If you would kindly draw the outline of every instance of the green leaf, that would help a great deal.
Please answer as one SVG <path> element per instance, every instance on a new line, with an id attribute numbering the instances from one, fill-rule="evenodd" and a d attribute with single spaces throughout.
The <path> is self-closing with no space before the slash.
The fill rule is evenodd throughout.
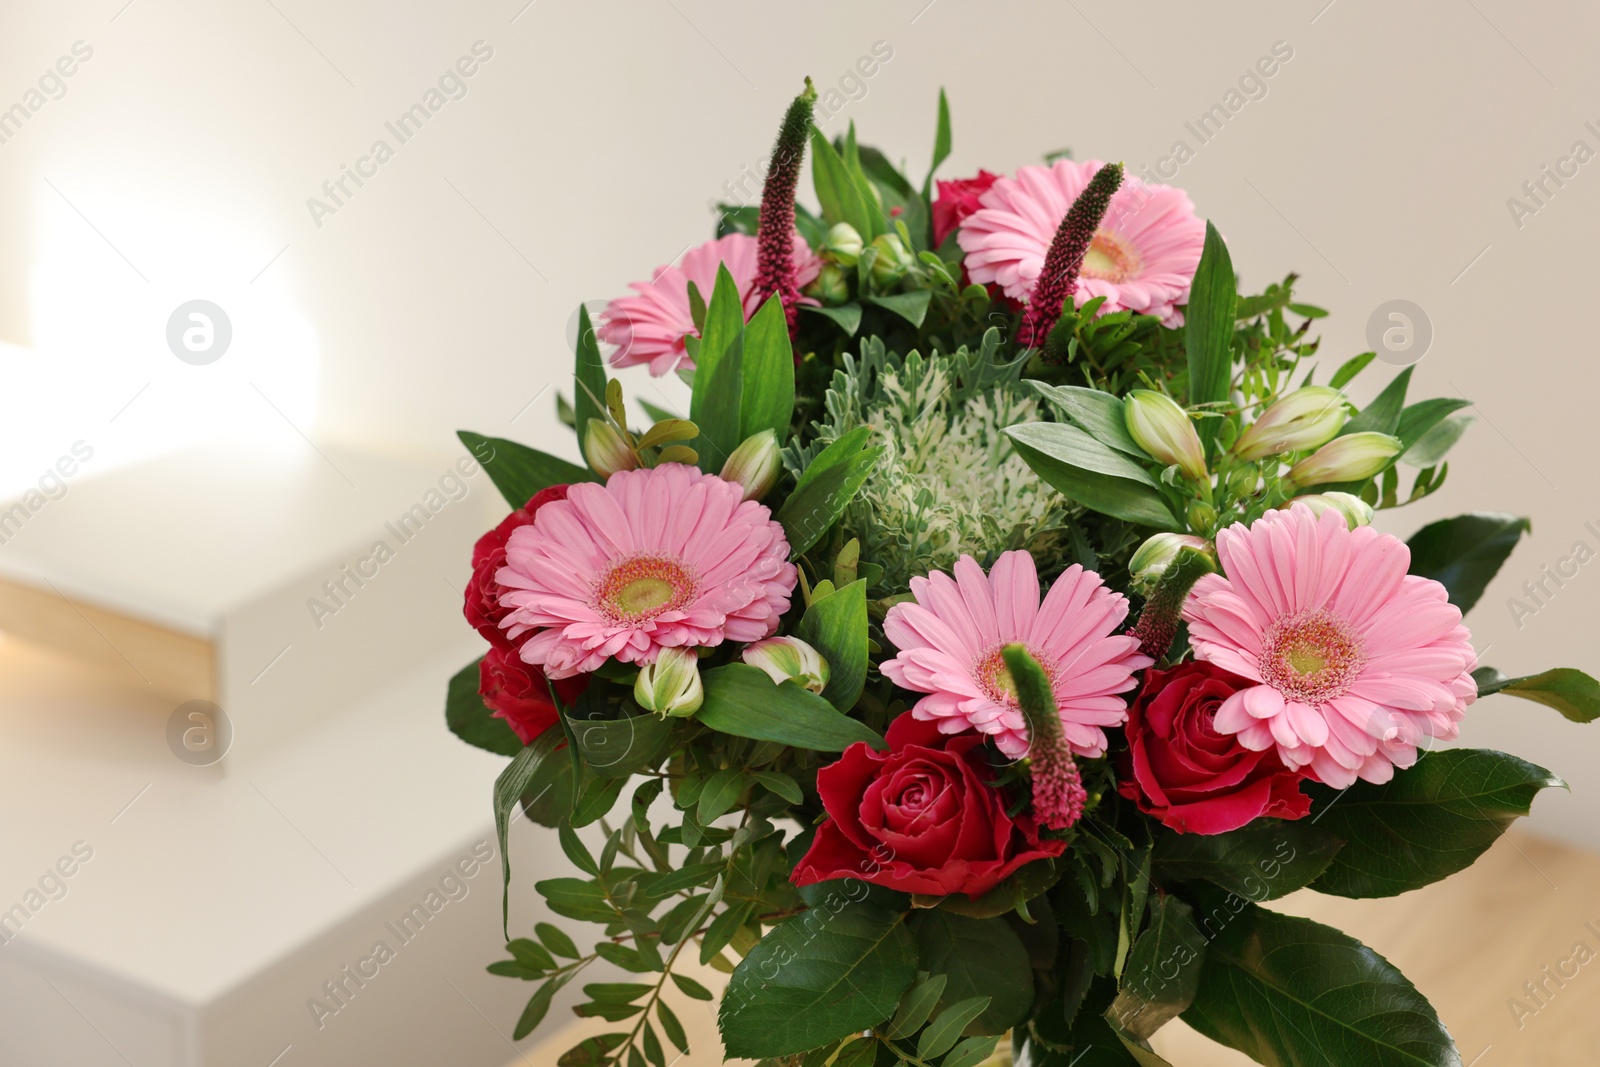
<path id="1" fill-rule="evenodd" d="M 740 442 L 769 428 L 781 440 L 787 437 L 795 405 L 795 366 L 786 320 L 781 301 L 770 297 L 752 317 L 746 329 L 742 365 L 742 402 L 740 412 Z"/>
<path id="2" fill-rule="evenodd" d="M 859 328 L 863 312 L 860 303 L 852 302 L 832 307 L 824 306 L 801 305 L 801 311 L 821 315 L 831 320 L 850 336 L 854 336 Z"/>
<path id="3" fill-rule="evenodd" d="M 576 427 L 587 427 L 591 418 L 606 420 L 607 376 L 587 307 L 580 304 L 575 354 L 574 416 Z"/>
<path id="4" fill-rule="evenodd" d="M 800 477 L 795 488 L 778 511 L 776 518 L 784 527 L 793 558 L 811 547 L 836 521 L 876 467 L 885 450 L 881 447 L 864 448 L 873 431 L 870 426 L 860 426 L 839 437 L 814 458 Z"/>
<path id="5" fill-rule="evenodd" d="M 1228 249 L 1216 229 L 1208 220 L 1202 254 L 1192 284 L 1189 302 L 1185 311 L 1185 340 L 1189 382 L 1189 405 L 1194 406 L 1227 400 L 1231 389 L 1232 367 L 1232 347 L 1237 299 L 1236 281 Z M 1219 420 L 1204 419 L 1196 426 L 1203 443 L 1209 448 Z"/>
<path id="6" fill-rule="evenodd" d="M 1463 408 L 1471 406 L 1471 402 L 1463 399 L 1443 397 L 1425 400 L 1404 408 L 1400 415 L 1395 433 L 1402 443 L 1403 449 L 1402 455 L 1451 414 Z"/>
<path id="7" fill-rule="evenodd" d="M 904 293 L 885 295 L 869 295 L 862 298 L 863 301 L 888 310 L 909 322 L 914 327 L 921 327 L 933 294 L 931 290 L 922 289 Z"/>
<path id="8" fill-rule="evenodd" d="M 754 771 L 751 776 L 759 783 L 792 804 L 797 805 L 803 803 L 803 794 L 798 784 L 790 775 L 768 771 Z"/>
<path id="9" fill-rule="evenodd" d="M 1096 511 L 1142 525 L 1168 530 L 1180 528 L 1151 477 L 1129 458 L 1109 448 L 1075 426 L 1063 423 L 1031 423 L 1008 427 L 1005 431 L 1020 455 L 1041 478 L 1075 502 Z"/>
<path id="10" fill-rule="evenodd" d="M 676 972 L 671 972 L 671 978 L 680 991 L 691 998 L 703 1001 L 711 1001 L 715 999 L 714 994 L 704 986 L 692 979 Z"/>
<path id="11" fill-rule="evenodd" d="M 1376 352 L 1366 352 L 1351 358 L 1341 365 L 1334 374 L 1329 384 L 1331 388 L 1341 389 L 1358 375 L 1376 356 Z"/>
<path id="12" fill-rule="evenodd" d="M 928 1026 L 918 1039 L 917 1047 L 919 1059 L 930 1060 L 941 1056 L 955 1045 L 968 1025 L 989 1007 L 992 996 L 976 996 L 961 1000 L 944 1009 Z"/>
<path id="13" fill-rule="evenodd" d="M 558 827 L 558 840 L 565 855 L 581 870 L 589 875 L 596 876 L 600 874 L 600 868 L 592 854 L 569 824 L 564 823 Z"/>
<path id="14" fill-rule="evenodd" d="M 976 1036 L 961 1040 L 941 1062 L 941 1067 L 977 1067 L 989 1059 L 994 1053 L 1000 1039 L 998 1036 Z"/>
<path id="15" fill-rule="evenodd" d="M 703 470 L 712 473 L 719 471 L 740 440 L 741 414 L 743 391 L 743 346 L 745 331 L 742 302 L 737 285 L 725 265 L 720 265 L 707 313 L 706 326 L 696 353 L 696 364 L 689 419 L 700 428 L 700 436 L 693 442 Z"/>
<path id="16" fill-rule="evenodd" d="M 689 1052 L 689 1046 L 685 1032 L 679 1020 L 663 1000 L 657 999 L 656 1004 L 657 1015 L 668 1038 L 680 1052 L 685 1053 Z"/>
<path id="17" fill-rule="evenodd" d="M 581 921 L 607 923 L 617 920 L 617 912 L 608 899 L 604 890 L 596 882 L 575 878 L 545 879 L 534 884 L 535 888 L 546 900 L 549 907 L 559 915 Z"/>
<path id="18" fill-rule="evenodd" d="M 1529 700 L 1554 708 L 1570 721 L 1588 723 L 1600 716 L 1600 682 L 1584 672 L 1571 668 L 1554 668 L 1535 675 L 1511 678 L 1491 667 L 1485 667 L 1473 672 L 1480 697 L 1499 692 Z"/>
<path id="19" fill-rule="evenodd" d="M 568 720 L 586 768 L 602 779 L 621 779 L 644 770 L 653 769 L 662 759 L 673 728 L 673 721 L 648 712 L 617 719 L 584 717 L 585 704 L 581 703 Z"/>
<path id="20" fill-rule="evenodd" d="M 1528 519 L 1501 513 L 1470 513 L 1428 524 L 1407 541 L 1411 554 L 1409 573 L 1439 581 L 1446 587 L 1450 601 L 1465 614 L 1473 607 L 1522 536 L 1532 529 Z"/>
<path id="21" fill-rule="evenodd" d="M 901 995 L 916 977 L 917 949 L 899 914 L 867 903 L 848 903 L 835 912 L 820 908 L 783 922 L 768 932 L 751 950 L 735 970 L 721 1004 L 718 1022 L 728 1056 L 754 1058 L 785 1056 L 815 1048 L 873 1026 L 893 1015 Z"/>
<path id="22" fill-rule="evenodd" d="M 1101 390 L 1075 386 L 1058 386 L 1035 380 L 1025 382 L 1065 413 L 1073 422 L 1102 444 L 1144 461 L 1148 461 L 1148 457 L 1127 431 L 1124 401 L 1119 397 Z"/>
<path id="23" fill-rule="evenodd" d="M 697 819 L 702 826 L 709 826 L 713 821 L 730 811 L 746 787 L 742 772 L 739 768 L 726 768 L 715 772 L 708 779 L 698 798 Z"/>
<path id="24" fill-rule="evenodd" d="M 1425 754 L 1410 769 L 1396 770 L 1391 781 L 1380 786 L 1360 781 L 1342 793 L 1323 786 L 1313 786 L 1318 824 L 1346 841 L 1330 866 L 1310 885 L 1318 891 L 1349 897 L 1393 896 L 1440 880 L 1469 866 L 1498 839 L 1516 817 L 1527 816 L 1534 796 L 1543 788 L 1565 787 L 1565 783 L 1540 766 L 1491 750 L 1453 749 Z"/>
<path id="25" fill-rule="evenodd" d="M 814 187 L 825 219 L 828 223 L 848 222 L 867 243 L 884 231 L 875 204 L 869 200 L 870 193 L 853 178 L 845 161 L 820 130 L 813 126 L 811 133 Z"/>
<path id="26" fill-rule="evenodd" d="M 1348 936 L 1309 920 L 1280 915 L 1248 904 L 1209 944 L 1197 997 L 1182 1019 L 1202 1034 L 1267 1064 L 1319 1065 L 1328 1063 L 1331 1049 L 1340 1062 L 1371 1067 L 1459 1067 L 1461 1060 L 1450 1036 L 1425 998 L 1385 959 Z"/>
<path id="27" fill-rule="evenodd" d="M 859 698 L 864 687 L 868 663 L 868 631 L 865 580 L 857 580 L 846 586 L 813 600 L 795 631 L 797 636 L 818 650 L 829 665 L 829 678 L 821 696 L 841 712 L 849 712 Z"/>
<path id="28" fill-rule="evenodd" d="M 971 1029 L 974 1033 L 997 1034 L 1021 1023 L 1028 1015 L 1034 996 L 1033 974 L 1025 946 L 1003 918 L 974 919 L 942 909 L 917 911 L 910 925 L 918 947 L 921 969 L 946 976 L 947 982 L 940 1003 L 947 1006 L 978 996 L 992 996 L 992 1003 L 976 1017 Z"/>
<path id="29" fill-rule="evenodd" d="M 948 979 L 942 974 L 926 974 L 905 992 L 887 1031 L 889 1038 L 908 1038 L 923 1026 L 931 1016 L 941 999 Z"/>
<path id="30" fill-rule="evenodd" d="M 867 726 L 839 712 L 824 699 L 789 680 L 778 686 L 761 669 L 741 663 L 730 663 L 703 673 L 704 703 L 695 717 L 701 725 L 722 733 L 824 752 L 840 752 L 854 742 L 863 742 L 882 750 L 885 741 Z"/>
<path id="31" fill-rule="evenodd" d="M 587 1038 L 578 1045 L 564 1053 L 557 1061 L 558 1067 L 596 1067 L 607 1062 L 611 1051 L 621 1046 L 627 1039 L 628 1035 L 624 1033 L 608 1033 Z"/>
<path id="32" fill-rule="evenodd" d="M 534 1030 L 547 1014 L 554 995 L 573 977 L 569 974 L 555 977 L 548 980 L 532 995 L 514 1028 L 513 1040 L 521 1040 Z"/>
<path id="33" fill-rule="evenodd" d="M 922 186 L 923 199 L 931 202 L 934 175 L 938 168 L 949 155 L 952 147 L 952 135 L 950 114 L 947 98 L 942 86 L 939 95 L 938 113 L 934 146 L 929 170 Z"/>
<path id="34" fill-rule="evenodd" d="M 555 728 L 546 730 L 519 752 L 497 778 L 493 792 L 493 804 L 502 870 L 503 890 L 503 925 L 506 941 L 511 940 L 509 933 L 509 900 L 510 866 L 507 845 L 507 838 L 511 810 L 528 788 L 541 764 L 550 759 L 558 746 L 565 740 L 563 732 Z"/>
<path id="35" fill-rule="evenodd" d="M 456 435 L 479 461 L 512 509 L 521 509 L 537 493 L 554 485 L 598 480 L 596 475 L 586 467 L 580 466 L 506 439 L 489 437 L 463 430 Z"/>
<path id="36" fill-rule="evenodd" d="M 1340 839 L 1308 820 L 1287 821 L 1265 817 L 1233 831 L 1214 835 L 1180 834 L 1162 829 L 1157 834 L 1153 861 L 1158 883 L 1177 881 L 1207 881 L 1245 899 L 1258 902 L 1275 899 L 1309 884 L 1327 869 L 1342 845 Z M 1204 915 L 1198 921 L 1202 929 L 1210 929 Z"/>
<path id="37" fill-rule="evenodd" d="M 1456 416 L 1440 422 L 1418 438 L 1398 459 L 1416 468 L 1427 468 L 1437 465 L 1462 436 L 1474 420 L 1471 416 Z"/>
<path id="38" fill-rule="evenodd" d="M 448 728 L 463 741 L 503 756 L 514 756 L 524 748 L 523 743 L 504 719 L 496 718 L 479 696 L 479 670 L 480 659 L 453 675 L 448 685 L 446 704 L 446 719 Z"/>
<path id="39" fill-rule="evenodd" d="M 559 928 L 547 922 L 541 922 L 535 925 L 535 932 L 543 943 L 554 955 L 571 959 L 581 958 L 574 941 Z"/>
<path id="40" fill-rule="evenodd" d="M 1394 435 L 1398 428 L 1413 367 L 1405 367 L 1368 406 L 1349 419 L 1341 430 L 1339 436 L 1360 432 L 1376 432 Z"/>
<path id="41" fill-rule="evenodd" d="M 1191 906 L 1173 895 L 1161 895 L 1152 902 L 1150 924 L 1134 943 L 1123 972 L 1121 990 L 1107 1012 L 1111 1022 L 1137 1039 L 1147 1039 L 1160 1027 L 1186 1009 L 1196 996 L 1207 940 L 1193 922 Z"/>

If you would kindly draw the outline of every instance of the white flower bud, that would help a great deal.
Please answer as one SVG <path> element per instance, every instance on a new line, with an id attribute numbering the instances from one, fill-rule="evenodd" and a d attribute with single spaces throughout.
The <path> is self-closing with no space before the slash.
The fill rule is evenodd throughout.
<path id="1" fill-rule="evenodd" d="M 826 306 L 837 306 L 849 301 L 849 285 L 844 271 L 837 265 L 830 263 L 824 263 L 817 277 L 804 290 L 805 294 L 818 300 Z"/>
<path id="2" fill-rule="evenodd" d="M 819 251 L 824 258 L 846 267 L 855 265 L 863 248 L 863 241 L 859 232 L 847 222 L 841 222 L 836 224 L 829 230 Z"/>
<path id="3" fill-rule="evenodd" d="M 878 252 L 871 268 L 871 275 L 878 285 L 886 288 L 900 281 L 913 268 L 915 260 L 897 234 L 885 233 L 874 239 L 870 246 Z"/>
<path id="4" fill-rule="evenodd" d="M 1370 524 L 1374 514 L 1374 509 L 1360 498 L 1348 493 L 1340 492 L 1328 492 L 1297 497 L 1291 503 L 1306 504 L 1318 518 L 1327 510 L 1336 510 L 1344 517 L 1350 529 Z"/>
<path id="5" fill-rule="evenodd" d="M 617 429 L 608 422 L 597 418 L 589 418 L 583 444 L 583 453 L 590 467 L 604 479 L 618 471 L 635 469 L 640 465 L 637 455 Z"/>
<path id="6" fill-rule="evenodd" d="M 669 647 L 661 650 L 655 662 L 641 667 L 634 688 L 634 698 L 641 707 L 667 717 L 690 717 L 701 707 L 704 699 L 703 687 L 698 669 L 698 656 L 693 648 Z"/>
<path id="7" fill-rule="evenodd" d="M 792 680 L 811 692 L 820 694 L 826 686 L 829 676 L 829 668 L 825 658 L 813 647 L 797 637 L 774 637 L 752 643 L 743 649 L 742 656 L 745 663 L 763 670 L 777 684 Z"/>
<path id="8" fill-rule="evenodd" d="M 719 475 L 725 480 L 735 482 L 744 488 L 744 500 L 760 500 L 775 486 L 782 472 L 781 456 L 775 432 L 769 429 L 753 435 L 740 444 L 728 458 Z"/>
<path id="9" fill-rule="evenodd" d="M 1136 590 L 1144 592 L 1155 587 L 1175 559 L 1182 548 L 1188 547 L 1214 560 L 1214 548 L 1210 541 L 1196 535 L 1162 532 L 1150 536 L 1135 552 L 1128 562 L 1130 577 Z"/>
<path id="10" fill-rule="evenodd" d="M 1330 483 L 1360 481 L 1379 473 L 1402 448 L 1401 442 L 1391 435 L 1369 431 L 1349 434 L 1336 438 L 1324 445 L 1311 456 L 1292 467 L 1284 480 L 1292 486 L 1312 486 Z"/>
<path id="11" fill-rule="evenodd" d="M 1208 479 L 1203 447 L 1191 421 L 1182 407 L 1164 394 L 1149 390 L 1134 390 L 1126 397 L 1124 408 L 1126 426 L 1133 439 L 1144 451 L 1163 464 L 1176 465 L 1192 481 L 1202 482 Z"/>
<path id="12" fill-rule="evenodd" d="M 1253 424 L 1246 428 L 1234 445 L 1233 452 L 1240 459 L 1255 460 L 1283 453 L 1316 448 L 1332 440 L 1346 422 L 1347 413 L 1344 395 L 1337 389 L 1320 386 L 1307 386 L 1290 393 L 1269 406 Z"/>

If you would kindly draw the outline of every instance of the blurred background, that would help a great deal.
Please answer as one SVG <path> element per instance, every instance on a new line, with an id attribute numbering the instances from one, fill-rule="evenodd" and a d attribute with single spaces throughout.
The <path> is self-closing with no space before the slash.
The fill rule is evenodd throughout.
<path id="1" fill-rule="evenodd" d="M 1490 0 L 1051 4 L 932 0 L 763 6 L 702 0 L 53 0 L 9 0 L 0 19 L 0 578 L 0 1064 L 548 1064 L 554 1054 L 509 1036 L 528 989 L 482 971 L 499 954 L 500 873 L 488 797 L 500 761 L 451 738 L 440 713 L 446 680 L 479 651 L 458 610 L 472 540 L 505 510 L 453 433 L 464 427 L 578 458 L 555 401 L 569 386 L 576 308 L 617 295 L 711 234 L 716 201 L 752 202 L 781 110 L 811 75 L 827 134 L 847 128 L 920 174 L 930 155 L 938 90 L 949 91 L 956 140 L 942 177 L 1011 170 L 1062 148 L 1183 187 L 1226 237 L 1245 292 L 1297 273 L 1300 299 L 1332 310 L 1320 323 L 1329 370 L 1397 323 L 1420 339 L 1385 359 L 1416 366 L 1412 394 L 1467 396 L 1475 420 L 1436 496 L 1379 518 L 1396 535 L 1468 509 L 1530 515 L 1534 526 L 1469 619 L 1482 660 L 1515 675 L 1563 664 L 1594 671 L 1600 589 L 1594 238 L 1600 230 L 1600 30 L 1592 4 Z M 1528 1018 L 1507 1003 L 1600 926 L 1600 736 L 1535 705 L 1492 698 L 1468 715 L 1462 743 L 1511 750 L 1568 780 L 1476 869 L 1395 902 L 1293 902 L 1372 941 L 1429 992 L 1472 1063 L 1591 1063 L 1599 1041 L 1584 973 Z M 530 883 L 565 866 L 553 838 L 522 823 L 512 834 L 514 929 L 536 919 Z M 636 371 L 624 377 L 630 394 L 677 406 L 687 391 Z M 1177 1063 L 1237 1063 L 1175 1030 L 1165 1047 Z M 435 887 L 444 903 L 403 942 L 387 928 Z M 403 945 L 371 980 L 346 977 L 379 939 Z M 1376 363 L 1354 390 L 1365 401 L 1394 371 Z M 719 1062 L 709 1042 L 686 1064 Z"/>

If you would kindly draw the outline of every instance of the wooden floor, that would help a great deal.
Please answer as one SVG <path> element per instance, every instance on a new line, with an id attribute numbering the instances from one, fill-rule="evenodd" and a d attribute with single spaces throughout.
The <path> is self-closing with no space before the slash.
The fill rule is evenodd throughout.
<path id="1" fill-rule="evenodd" d="M 1273 907 L 1333 925 L 1358 938 L 1393 962 L 1429 997 L 1456 1038 L 1465 1067 L 1596 1067 L 1600 1064 L 1600 938 L 1586 923 L 1600 930 L 1600 857 L 1521 833 L 1504 838 L 1472 868 L 1441 883 L 1395 898 L 1359 902 L 1302 891 L 1275 903 Z M 1214 1044 L 1175 1021 L 1157 1035 L 1154 1046 L 1176 1067 L 1242 1067 L 1254 1061 Z M 712 1005 L 680 999 L 673 1002 L 690 1033 L 693 1053 L 677 1061 L 676 1067 L 713 1067 L 721 1063 Z M 583 1035 L 609 1026 L 588 1026 L 586 1020 L 558 1033 L 514 1063 L 544 1067 Z M 1588 961 L 1561 987 L 1542 972 L 1572 958 L 1580 942 L 1588 947 L 1580 956 Z M 1551 992 L 1541 1004 L 1530 997 L 1523 984 L 1543 982 Z M 694 972 L 709 984 L 715 972 Z M 1529 1011 L 1512 1011 L 1512 1001 L 1521 1002 Z"/>

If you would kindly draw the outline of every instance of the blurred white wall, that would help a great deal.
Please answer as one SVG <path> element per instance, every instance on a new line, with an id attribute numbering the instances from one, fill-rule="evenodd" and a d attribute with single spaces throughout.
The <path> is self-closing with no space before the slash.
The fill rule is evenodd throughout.
<path id="1" fill-rule="evenodd" d="M 1182 139 L 1195 151 L 1174 179 L 1224 231 L 1247 288 L 1299 271 L 1301 296 L 1335 312 L 1323 325 L 1329 365 L 1363 349 L 1368 314 L 1398 297 L 1425 308 L 1436 337 L 1413 385 L 1417 395 L 1460 394 L 1478 401 L 1478 423 L 1455 452 L 1449 485 L 1424 504 L 1383 517 L 1395 533 L 1471 508 L 1531 514 L 1536 527 L 1470 619 L 1488 661 L 1516 674 L 1560 663 L 1599 669 L 1600 563 L 1586 565 L 1519 626 L 1506 601 L 1580 541 L 1600 549 L 1594 236 L 1600 227 L 1600 163 L 1586 163 L 1531 202 L 1522 188 L 1583 143 L 1600 152 L 1600 81 L 1592 4 L 1482 0 L 1393 4 L 1370 0 L 1089 5 L 928 0 L 751 5 L 703 0 L 468 0 L 458 3 L 280 0 L 9 0 L 0 18 L 0 109 L 23 102 L 62 56 L 93 49 L 60 84 L 46 76 L 40 107 L 0 144 L 0 337 L 30 347 L 0 354 L 0 454 L 12 479 L 46 467 L 77 438 L 95 440 L 108 466 L 226 423 L 269 443 L 299 447 L 263 398 L 315 435 L 422 453 L 447 446 L 457 426 L 511 435 L 574 454 L 546 390 L 566 387 L 568 320 L 580 301 L 611 296 L 709 233 L 708 203 L 764 156 L 782 110 L 805 76 L 852 94 L 826 128 L 856 121 L 863 137 L 921 172 L 928 161 L 937 88 L 950 90 L 956 142 L 945 176 L 1013 168 L 1053 149 L 1153 166 Z M 1466 740 L 1513 750 L 1571 779 L 1574 794 L 1540 799 L 1534 829 L 1600 844 L 1600 735 L 1532 705 L 1496 698 L 1470 717 Z M 165 323 L 176 305 L 198 296 L 230 312 L 238 352 L 206 368 L 179 363 L 166 348 Z M 1188 128 L 1275 47 L 1293 53 L 1206 144 Z M 385 129 L 477 48 L 472 74 L 405 144 Z M 318 218 L 306 202 L 358 164 L 370 174 Z M 855 64 L 875 49 L 892 53 L 869 79 L 854 80 Z M 382 164 L 360 162 L 381 139 L 394 151 Z"/>

